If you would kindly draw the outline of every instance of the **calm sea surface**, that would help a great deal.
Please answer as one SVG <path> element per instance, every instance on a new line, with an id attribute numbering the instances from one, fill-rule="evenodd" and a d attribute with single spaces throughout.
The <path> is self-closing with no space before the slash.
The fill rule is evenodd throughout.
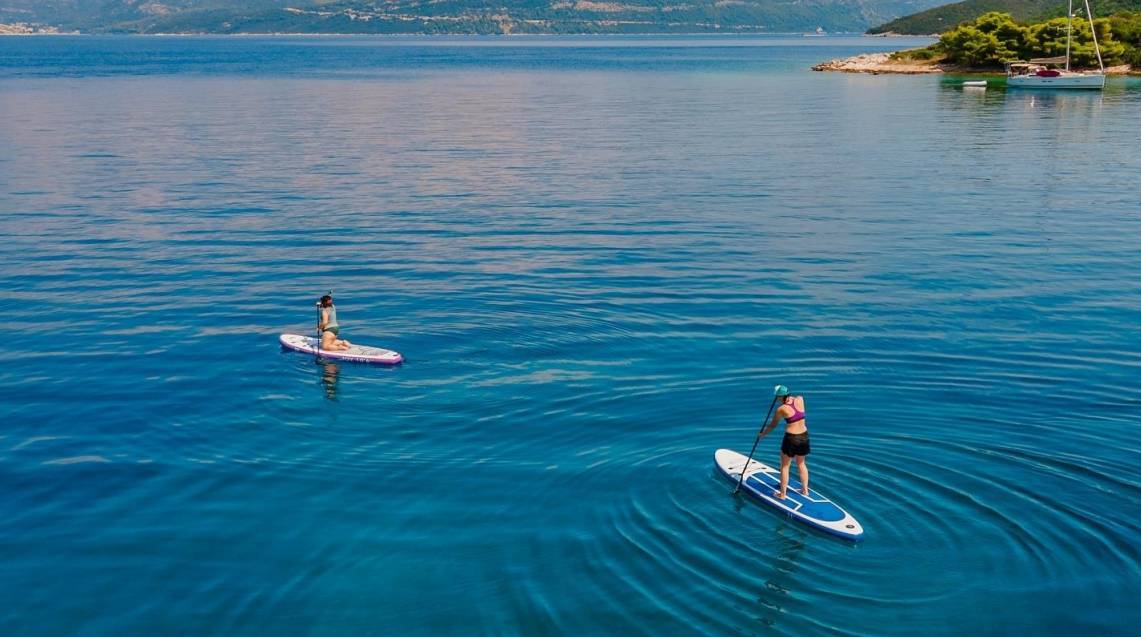
<path id="1" fill-rule="evenodd" d="M 0 38 L 0 317 L 8 332 L 0 348 L 0 635 L 1105 635 L 1130 633 L 1141 620 L 1141 80 L 1111 79 L 1104 93 L 969 92 L 949 78 L 817 74 L 807 68 L 826 59 L 922 42 L 864 38 Z M 853 512 L 867 532 L 858 546 L 822 536 L 738 496 L 711 469 L 717 447 L 748 451 L 777 381 L 807 396 L 813 486 Z M 346 337 L 403 351 L 408 362 L 395 369 L 323 362 L 278 348 L 278 333 L 313 329 L 315 297 L 334 289 Z M 777 463 L 777 435 L 760 446 L 760 459 Z"/>

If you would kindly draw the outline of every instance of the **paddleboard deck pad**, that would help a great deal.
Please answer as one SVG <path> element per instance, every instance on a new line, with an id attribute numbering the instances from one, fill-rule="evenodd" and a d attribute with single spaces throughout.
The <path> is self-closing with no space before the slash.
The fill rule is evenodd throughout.
<path id="1" fill-rule="evenodd" d="M 857 542 L 863 538 L 863 528 L 852 516 L 830 500 L 809 488 L 809 496 L 801 495 L 799 481 L 791 479 L 783 501 L 774 494 L 779 491 L 780 471 L 756 460 L 749 460 L 746 468 L 747 456 L 728 449 L 718 449 L 715 454 L 715 462 L 718 469 L 727 480 L 736 485 L 740 479 L 743 468 L 745 476 L 741 489 L 752 497 L 800 522 L 827 533 Z"/>
<path id="2" fill-rule="evenodd" d="M 354 344 L 350 348 L 343 350 L 318 349 L 319 341 L 314 337 L 292 334 L 282 334 L 279 339 L 282 346 L 289 349 L 315 355 L 319 354 L 321 358 L 367 363 L 389 365 L 396 365 L 403 361 L 402 355 L 397 352 L 377 347 L 363 346 Z"/>

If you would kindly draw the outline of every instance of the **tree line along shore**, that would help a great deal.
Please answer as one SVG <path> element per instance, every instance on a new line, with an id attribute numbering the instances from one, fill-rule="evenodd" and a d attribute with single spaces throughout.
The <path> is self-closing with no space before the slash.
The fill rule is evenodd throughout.
<path id="1" fill-rule="evenodd" d="M 825 62 L 814 66 L 812 70 L 866 73 L 917 74 L 934 73 L 992 74 L 1003 69 L 1004 62 L 1062 56 L 1066 54 L 1068 20 L 1064 16 L 1035 23 L 1018 22 L 1010 13 L 988 12 L 973 20 L 964 22 L 941 35 L 936 43 L 926 47 L 887 53 L 864 54 Z M 1105 18 L 1095 18 L 1093 24 L 1107 74 L 1141 74 L 1141 12 L 1122 11 Z M 1098 68 L 1090 22 L 1084 18 L 1073 20 L 1073 38 L 1070 49 L 1071 63 L 1074 69 Z"/>

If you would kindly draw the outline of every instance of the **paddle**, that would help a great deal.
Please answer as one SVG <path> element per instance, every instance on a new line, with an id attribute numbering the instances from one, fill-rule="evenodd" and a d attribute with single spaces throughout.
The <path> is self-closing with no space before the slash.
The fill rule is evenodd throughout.
<path id="1" fill-rule="evenodd" d="M 760 429 L 749 454 L 746 462 L 742 467 L 739 481 L 733 492 L 734 495 L 738 493 L 742 485 L 746 470 L 758 444 L 760 439 L 760 432 L 767 426 L 773 409 L 779 397 L 774 395 L 774 397 L 763 421 Z"/>
<path id="2" fill-rule="evenodd" d="M 316 359 L 320 359 L 320 349 L 322 337 L 323 336 L 321 328 L 322 312 L 321 302 L 319 300 L 316 304 L 318 313 L 318 321 L 316 331 L 317 335 L 316 342 Z"/>

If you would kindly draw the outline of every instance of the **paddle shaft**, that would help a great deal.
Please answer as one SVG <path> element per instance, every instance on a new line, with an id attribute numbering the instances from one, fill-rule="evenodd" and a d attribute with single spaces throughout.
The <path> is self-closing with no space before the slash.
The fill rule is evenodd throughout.
<path id="1" fill-rule="evenodd" d="M 746 461 L 741 470 L 739 482 L 733 492 L 734 494 L 738 493 L 742 485 L 746 470 L 758 444 L 760 439 L 760 432 L 763 432 L 769 421 L 773 409 L 779 397 L 774 397 L 767 412 L 763 422 Z"/>
<path id="2" fill-rule="evenodd" d="M 320 352 L 321 342 L 323 334 L 321 328 L 321 323 L 323 315 L 322 308 L 319 303 L 317 308 L 318 314 L 317 335 L 316 344 L 316 359 L 320 359 Z"/>
<path id="3" fill-rule="evenodd" d="M 316 359 L 320 359 L 320 350 L 323 334 L 322 325 L 323 313 L 324 307 L 320 301 L 317 304 L 318 317 L 316 351 Z M 332 290 L 329 290 L 326 296 L 331 298 L 332 294 Z"/>

